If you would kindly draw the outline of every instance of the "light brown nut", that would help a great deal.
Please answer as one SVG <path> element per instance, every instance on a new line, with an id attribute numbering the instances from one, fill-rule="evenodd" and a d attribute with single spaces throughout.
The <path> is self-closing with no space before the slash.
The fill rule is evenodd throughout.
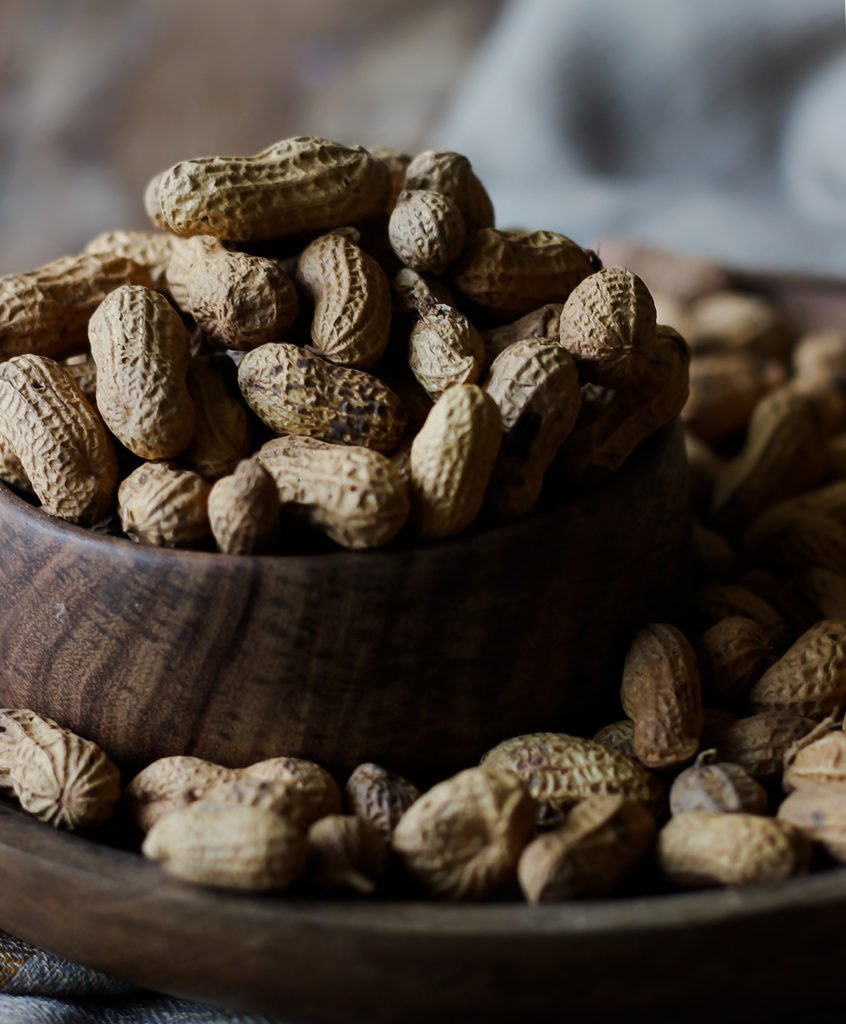
<path id="1" fill-rule="evenodd" d="M 58 259 L 28 273 L 10 275 L 0 278 L 0 356 L 30 353 L 53 357 L 84 349 L 87 342 L 88 321 L 105 297 L 117 288 L 125 284 L 150 285 L 150 276 L 146 269 L 125 258 L 106 254 L 85 253 Z"/>
<path id="2" fill-rule="evenodd" d="M 715 520 L 729 534 L 738 533 L 770 505 L 814 487 L 821 479 L 825 470 L 825 445 L 820 421 L 812 399 L 787 388 L 781 388 L 770 393 L 759 402 L 750 420 L 746 441 L 742 451 L 728 465 L 717 480 L 713 496 L 712 509 Z"/>
<path id="3" fill-rule="evenodd" d="M 479 379 L 484 363 L 484 348 L 481 336 L 465 316 L 448 305 L 422 299 L 417 306 L 419 318 L 412 328 L 409 336 L 408 363 L 416 379 L 433 400 L 437 400 L 447 389 L 457 384 L 473 384 Z"/>
<path id="4" fill-rule="evenodd" d="M 308 880 L 318 889 L 325 890 L 350 889 L 368 895 L 375 890 L 386 868 L 388 860 L 388 849 L 380 829 L 371 822 L 352 815 L 332 815 L 323 818 L 312 825 L 308 832 L 309 858 Z"/>
<path id="5" fill-rule="evenodd" d="M 456 289 L 476 306 L 496 316 L 511 319 L 534 310 L 546 303 L 564 301 L 573 289 L 596 269 L 595 256 L 565 236 L 551 231 L 501 231 L 487 227 L 470 237 L 459 261 L 451 268 L 451 281 Z"/>
<path id="6" fill-rule="evenodd" d="M 699 671 L 692 647 L 679 630 L 667 624 L 654 624 L 641 629 L 636 636 L 626 656 L 621 691 L 623 709 L 634 723 L 634 746 L 638 759 L 649 768 L 664 769 L 678 766 L 690 760 L 698 750 L 703 721 Z"/>
<path id="7" fill-rule="evenodd" d="M 693 545 L 694 563 L 699 577 L 705 580 L 723 580 L 730 576 L 736 565 L 736 557 L 734 549 L 727 539 L 718 532 L 705 526 L 698 520 L 693 521 Z"/>
<path id="8" fill-rule="evenodd" d="M 388 231 L 391 247 L 399 259 L 407 266 L 419 272 L 442 273 L 458 258 L 465 244 L 466 232 L 464 217 L 454 201 L 439 192 L 422 190 L 404 190 L 399 195 L 389 220 Z"/>
<path id="9" fill-rule="evenodd" d="M 799 378 L 828 380 L 834 377 L 846 378 L 846 331 L 840 328 L 829 328 L 808 333 L 799 339 L 792 352 L 792 363 L 796 374 Z"/>
<path id="10" fill-rule="evenodd" d="M 479 229 L 492 227 L 494 223 L 494 212 L 490 197 L 466 157 L 456 152 L 427 150 L 416 155 L 406 168 L 404 188 L 415 190 L 430 190 L 441 193 L 453 200 L 462 213 L 466 222 L 468 233 Z"/>
<path id="11" fill-rule="evenodd" d="M 385 456 L 366 448 L 331 444 L 311 438 L 290 436 L 278 438 L 266 443 L 254 457 L 268 470 L 276 484 L 282 509 L 321 530 L 336 543 L 348 548 L 371 548 L 386 544 L 395 538 L 407 521 L 410 510 L 408 491 L 399 472 Z"/>
<path id="12" fill-rule="evenodd" d="M 610 723 L 599 729 L 593 737 L 594 741 L 614 749 L 632 759 L 636 759 L 636 754 L 634 748 L 634 724 L 628 719 Z"/>
<path id="13" fill-rule="evenodd" d="M 538 824 L 547 824 L 562 820 L 562 812 L 574 804 L 592 795 L 619 795 L 638 800 L 651 808 L 658 808 L 663 795 L 661 783 L 638 762 L 603 743 L 559 733 L 540 732 L 523 735 L 504 741 L 486 753 L 480 762 L 485 769 L 513 772 L 521 779 L 538 805 Z"/>
<path id="14" fill-rule="evenodd" d="M 745 768 L 750 775 L 759 780 L 768 780 L 781 775 L 786 754 L 794 744 L 816 726 L 814 720 L 784 711 L 771 711 L 739 719 L 720 728 L 713 729 L 709 739 L 717 748 L 720 760 L 736 763 Z"/>
<path id="15" fill-rule="evenodd" d="M 513 343 L 531 338 L 544 338 L 549 340 L 558 341 L 560 334 L 560 318 L 564 303 L 548 303 L 508 324 L 490 329 L 482 332 L 488 363 L 492 363 L 500 354 Z"/>
<path id="16" fill-rule="evenodd" d="M 538 503 L 547 469 L 576 422 L 581 402 L 581 395 L 575 362 L 566 350 L 554 342 L 539 338 L 514 342 L 494 360 L 484 390 L 497 404 L 502 419 L 503 439 L 486 496 L 486 509 L 497 523 L 510 522 L 528 513 Z"/>
<path id="17" fill-rule="evenodd" d="M 341 445 L 357 445 L 386 453 L 397 447 L 405 431 L 406 421 L 399 397 L 379 379 L 362 371 L 339 366 L 293 344 L 269 342 L 244 356 L 238 369 L 238 382 L 244 399 L 265 424 L 276 432 L 306 436 Z"/>
<path id="18" fill-rule="evenodd" d="M 579 282 L 566 299 L 560 317 L 560 342 L 576 359 L 582 380 L 608 387 L 618 387 L 640 375 L 649 360 L 647 350 L 655 335 L 657 322 L 654 301 L 643 281 L 625 268 L 613 267 L 600 270 Z"/>
<path id="19" fill-rule="evenodd" d="M 210 527 L 207 506 L 211 485 L 197 474 L 167 462 L 142 464 L 124 479 L 118 489 L 118 513 L 122 530 L 134 541 L 155 546 L 174 547 L 201 541 L 210 535 Z"/>
<path id="20" fill-rule="evenodd" d="M 280 816 L 300 830 L 305 831 L 315 819 L 313 803 L 299 785 L 294 780 L 268 779 L 263 780 L 250 778 L 235 770 L 230 776 L 222 778 L 205 789 L 200 798 L 204 804 L 232 805 L 256 807 L 269 811 Z"/>
<path id="21" fill-rule="evenodd" d="M 61 364 L 67 372 L 71 376 L 90 403 L 96 407 L 96 364 L 90 356 L 75 356 L 65 359 Z"/>
<path id="22" fill-rule="evenodd" d="M 321 354 L 336 363 L 362 369 L 372 366 L 384 353 L 389 337 L 391 318 L 391 293 L 387 278 L 378 263 L 353 242 L 339 234 L 329 234 L 320 237 L 307 246 L 300 255 L 297 267 L 297 280 L 315 304 L 311 328 L 312 343 Z"/>
<path id="23" fill-rule="evenodd" d="M 368 821 L 378 828 L 386 842 L 390 843 L 394 828 L 407 809 L 420 795 L 419 790 L 408 780 L 397 774 L 372 763 L 363 763 L 354 770 L 347 781 L 344 790 L 348 804 L 358 817 Z"/>
<path id="24" fill-rule="evenodd" d="M 177 455 L 187 447 L 193 437 L 195 422 L 194 406 L 186 384 L 189 361 L 189 350 L 187 333 L 177 313 L 163 296 L 149 289 L 133 286 L 124 286 L 111 293 L 96 310 L 90 321 L 89 334 L 92 354 L 97 366 L 97 406 L 109 429 L 133 453 L 145 459 L 164 459 Z"/>
<path id="25" fill-rule="evenodd" d="M 35 355 L 21 355 L 0 364 L 0 434 L 19 461 L 25 477 L 47 513 L 84 525 L 93 525 L 109 512 L 118 478 L 118 464 L 113 444 L 98 415 L 66 370 L 48 358 Z"/>
<path id="26" fill-rule="evenodd" d="M 741 586 L 725 584 L 708 584 L 696 592 L 696 603 L 700 616 L 707 625 L 712 625 L 726 618 L 739 616 L 749 619 L 764 627 L 772 645 L 776 650 L 781 649 L 787 641 L 788 629 L 783 617 L 770 603 L 753 591 Z"/>
<path id="27" fill-rule="evenodd" d="M 170 234 L 162 231 L 116 230 L 100 233 L 86 245 L 84 252 L 118 257 L 129 260 L 148 272 L 151 287 L 158 291 L 167 290 L 166 272 L 172 253 L 172 244 L 175 238 Z"/>
<path id="28" fill-rule="evenodd" d="M 809 786 L 822 786 L 839 789 L 846 796 L 846 733 L 840 729 L 813 739 L 813 733 L 797 742 L 785 757 L 785 771 L 783 779 L 783 786 L 786 792 Z"/>
<path id="29" fill-rule="evenodd" d="M 658 863 L 665 875 L 675 884 L 692 887 L 723 885 L 738 886 L 778 881 L 798 873 L 806 868 L 809 851 L 808 843 L 790 826 L 774 819 L 753 814 L 716 812 L 703 810 L 674 816 L 659 833 L 657 848 Z"/>
<path id="30" fill-rule="evenodd" d="M 422 302 L 433 302 L 455 307 L 455 299 L 447 283 L 443 280 L 434 277 L 423 275 L 407 267 L 402 267 L 391 280 L 393 313 L 402 315 L 415 313 Z"/>
<path id="31" fill-rule="evenodd" d="M 696 356 L 690 365 L 690 396 L 682 412 L 682 419 L 693 433 L 706 442 L 715 443 L 726 439 L 744 428 L 758 401 L 771 389 L 785 382 L 787 375 L 785 365 L 780 361 L 763 358 L 755 352 L 740 351 Z"/>
<path id="32" fill-rule="evenodd" d="M 436 785 L 409 807 L 394 830 L 393 845 L 406 868 L 429 893 L 454 899 L 481 899 L 501 888 L 514 874 L 520 853 L 533 832 L 534 803 L 516 777 L 508 773 L 470 768 Z"/>
<path id="33" fill-rule="evenodd" d="M 208 235 L 227 240 L 255 240 L 284 238 L 359 222 L 379 215 L 385 210 L 391 187 L 388 167 L 361 147 L 349 147 L 313 136 L 285 139 L 250 157 L 215 156 L 180 162 L 157 176 L 147 189 L 146 204 L 154 222 L 181 236 Z"/>
<path id="34" fill-rule="evenodd" d="M 778 820 L 788 826 L 796 829 L 811 841 L 821 844 L 830 857 L 841 863 L 846 862 L 846 793 L 840 788 L 827 785 L 808 785 L 798 788 L 788 796 L 780 806 L 777 813 Z"/>
<path id="35" fill-rule="evenodd" d="M 231 475 L 221 478 L 212 486 L 208 499 L 208 513 L 211 531 L 219 550 L 225 553 L 245 555 L 261 553 L 269 547 L 279 519 L 279 498 L 275 482 L 266 469 L 253 460 L 242 460 Z"/>
<path id="36" fill-rule="evenodd" d="M 386 208 L 389 213 L 393 208 L 398 196 L 405 186 L 406 170 L 412 159 L 410 155 L 401 151 L 388 147 L 378 147 L 370 149 L 371 155 L 380 160 L 387 166 L 391 181 L 391 193 Z"/>
<path id="37" fill-rule="evenodd" d="M 99 746 L 61 727 L 52 720 L 27 712 L 4 709 L 0 711 L 0 729 L 4 733 L 0 760 L 3 788 L 10 788 L 24 810 L 52 826 L 76 830 L 100 824 L 110 818 L 121 795 L 120 772 Z"/>
<path id="38" fill-rule="evenodd" d="M 209 339 L 231 349 L 248 350 L 284 335 L 294 323 L 298 309 L 295 287 L 277 261 L 226 248 L 220 241 L 209 236 L 197 236 L 189 239 L 174 239 L 173 254 L 167 269 L 167 282 L 174 300 L 182 311 L 190 315 Z"/>
<path id="39" fill-rule="evenodd" d="M 181 457 L 186 466 L 210 481 L 215 481 L 233 472 L 240 460 L 246 458 L 251 449 L 252 431 L 249 414 L 239 389 L 237 368 L 231 358 L 224 353 L 193 356 L 188 366 L 187 385 L 194 409 L 194 431 L 192 441 Z"/>
<path id="40" fill-rule="evenodd" d="M 146 833 L 161 818 L 198 800 L 217 783 L 224 780 L 235 781 L 238 772 L 197 757 L 178 755 L 157 759 L 135 776 L 126 787 L 124 795 L 133 818 L 140 829 Z"/>
<path id="41" fill-rule="evenodd" d="M 33 494 L 31 485 L 21 462 L 11 445 L 0 432 L 0 480 L 14 488 L 28 494 Z"/>
<path id="42" fill-rule="evenodd" d="M 524 849 L 518 864 L 518 880 L 526 899 L 531 903 L 546 902 L 605 895 L 613 891 L 627 872 L 643 857 L 652 843 L 655 833 L 654 817 L 638 802 L 618 796 L 591 796 L 573 808 L 562 826 L 537 838 Z"/>
<path id="43" fill-rule="evenodd" d="M 291 787 L 303 801 L 300 815 L 305 827 L 327 815 L 339 813 L 341 809 L 341 792 L 333 777 L 324 769 L 315 763 L 299 758 L 280 756 L 255 763 L 238 771 L 239 778 L 254 781 L 280 782 Z"/>
<path id="44" fill-rule="evenodd" d="M 729 762 L 718 762 L 716 750 L 706 750 L 699 754 L 694 765 L 680 773 L 673 782 L 670 791 L 670 811 L 674 815 L 695 811 L 718 811 L 728 813 L 738 813 L 765 814 L 768 806 L 768 797 L 766 791 L 742 766 Z"/>
<path id="45" fill-rule="evenodd" d="M 771 666 L 750 691 L 750 707 L 754 712 L 775 711 L 788 711 L 801 716 L 820 718 L 843 707 L 846 702 L 846 620 L 825 620 L 815 625 L 800 637 L 778 662 Z"/>
<path id="46" fill-rule="evenodd" d="M 495 402 L 476 385 L 454 385 L 439 398 L 412 444 L 410 460 L 411 464 L 412 524 L 418 535 L 428 538 L 442 538 L 459 533 L 473 522 L 479 513 L 502 439 L 501 417 Z"/>
<path id="47" fill-rule="evenodd" d="M 733 703 L 742 698 L 772 662 L 772 642 L 767 630 L 760 624 L 740 616 L 730 616 L 711 626 L 701 637 L 696 647 L 703 687 L 707 693 L 718 701 L 723 700 Z"/>
<path id="48" fill-rule="evenodd" d="M 724 350 L 750 350 L 760 355 L 783 356 L 789 351 L 792 338 L 784 316 L 774 305 L 763 298 L 746 292 L 732 291 L 719 291 L 694 299 L 687 311 L 692 325 L 691 346 L 697 353 Z"/>
<path id="49" fill-rule="evenodd" d="M 222 804 L 208 804 L 198 801 L 159 820 L 149 831 L 142 846 L 143 855 L 159 862 L 167 872 L 185 881 L 207 886 L 248 891 L 265 891 L 288 887 L 302 875 L 307 862 L 307 840 L 300 830 L 277 814 L 259 807 Z"/>

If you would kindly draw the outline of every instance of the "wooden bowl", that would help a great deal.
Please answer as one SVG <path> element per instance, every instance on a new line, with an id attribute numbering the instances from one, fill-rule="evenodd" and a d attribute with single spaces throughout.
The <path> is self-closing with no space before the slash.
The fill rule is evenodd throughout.
<path id="1" fill-rule="evenodd" d="M 380 551 L 251 558 L 146 547 L 83 529 L 50 517 L 0 487 L 0 704 L 31 708 L 100 743 L 120 763 L 131 768 L 165 755 L 192 754 L 235 767 L 277 754 L 307 757 L 341 773 L 369 759 L 424 780 L 473 764 L 487 747 L 507 736 L 540 728 L 577 729 L 590 724 L 616 696 L 622 651 L 636 626 L 678 608 L 677 567 L 683 559 L 689 529 L 686 461 L 681 430 L 675 425 L 657 435 L 604 484 L 507 528 L 476 532 L 445 543 L 399 546 Z"/>

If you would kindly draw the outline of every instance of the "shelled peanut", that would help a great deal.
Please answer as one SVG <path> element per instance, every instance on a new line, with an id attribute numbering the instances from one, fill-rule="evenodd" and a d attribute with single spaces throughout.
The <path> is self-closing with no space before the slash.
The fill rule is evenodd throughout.
<path id="1" fill-rule="evenodd" d="M 0 479 L 39 501 L 47 512 L 89 525 L 105 520 L 138 543 L 216 548 L 227 553 L 286 553 L 303 533 L 285 527 L 295 521 L 348 548 L 377 548 L 401 536 L 426 541 L 516 520 L 555 496 L 614 472 L 640 444 L 675 417 L 687 397 L 688 348 L 677 334 L 657 324 L 654 303 L 643 280 L 621 267 L 604 269 L 598 255 L 557 231 L 498 229 L 490 198 L 465 156 L 429 150 L 412 158 L 311 137 L 285 139 L 252 156 L 185 160 L 154 176 L 144 196 L 155 231 L 105 231 L 79 254 L 0 281 L 0 409 Z M 30 395 L 14 361 L 42 359 L 37 396 Z M 262 467 L 278 487 L 278 505 L 259 496 Z M 48 412 L 61 404 L 62 430 L 54 430 Z M 40 422 L 48 426 L 50 444 L 42 444 Z"/>

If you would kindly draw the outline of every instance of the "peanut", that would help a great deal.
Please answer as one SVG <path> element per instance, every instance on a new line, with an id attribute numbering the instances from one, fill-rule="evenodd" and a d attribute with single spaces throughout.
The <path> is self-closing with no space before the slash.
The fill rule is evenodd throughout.
<path id="1" fill-rule="evenodd" d="M 614 749 L 632 759 L 637 759 L 634 747 L 634 724 L 628 719 L 607 724 L 598 730 L 593 737 L 594 741 Z"/>
<path id="2" fill-rule="evenodd" d="M 238 464 L 233 474 L 219 479 L 212 487 L 208 497 L 208 513 L 211 531 L 219 550 L 229 554 L 250 554 L 263 552 L 270 544 L 279 518 L 279 500 L 275 482 L 266 469 L 253 460 L 244 460 Z"/>
<path id="3" fill-rule="evenodd" d="M 788 796 L 778 809 L 777 816 L 779 821 L 797 830 L 811 841 L 820 843 L 831 858 L 840 863 L 846 862 L 846 795 L 841 789 L 827 785 L 808 785 L 797 789 Z"/>
<path id="4" fill-rule="evenodd" d="M 730 291 L 717 291 L 696 298 L 687 311 L 692 324 L 691 345 L 699 352 L 748 350 L 764 356 L 784 356 L 792 341 L 783 315 L 766 300 L 750 294 Z"/>
<path id="5" fill-rule="evenodd" d="M 176 810 L 185 807 L 199 799 L 219 781 L 235 779 L 238 775 L 235 771 L 196 757 L 178 755 L 159 759 L 149 765 L 131 780 L 125 791 L 127 802 L 135 822 L 142 831 L 147 832 L 157 821 Z"/>
<path id="6" fill-rule="evenodd" d="M 250 780 L 260 781 L 280 782 L 291 787 L 303 800 L 307 817 L 305 821 L 306 825 L 328 815 L 339 813 L 341 809 L 341 795 L 338 785 L 330 774 L 318 765 L 312 762 L 297 758 L 281 756 L 260 761 L 239 770 L 239 777 Z"/>
<path id="7" fill-rule="evenodd" d="M 765 814 L 769 803 L 766 791 L 742 766 L 728 762 L 718 762 L 716 750 L 706 750 L 698 755 L 694 765 L 680 773 L 673 782 L 670 791 L 670 809 L 673 816 L 694 811 L 716 811 L 728 813 L 744 813 Z"/>
<path id="8" fill-rule="evenodd" d="M 703 634 L 697 646 L 697 651 L 703 684 L 707 692 L 720 699 L 735 702 L 744 696 L 770 664 L 772 648 L 771 640 L 765 628 L 758 623 L 740 616 L 732 616 L 718 622 Z"/>
<path id="9" fill-rule="evenodd" d="M 743 767 L 755 779 L 768 780 L 782 773 L 785 757 L 793 745 L 815 727 L 814 721 L 791 712 L 781 711 L 769 711 L 730 722 L 713 730 L 711 740 L 717 748 L 720 760 L 735 763 Z"/>
<path id="10" fill-rule="evenodd" d="M 818 623 L 801 636 L 782 658 L 766 671 L 752 689 L 750 695 L 750 706 L 754 712 L 775 711 L 789 711 L 797 715 L 819 718 L 842 707 L 846 700 L 846 620 L 825 620 Z"/>
<path id="11" fill-rule="evenodd" d="M 211 485 L 196 473 L 179 468 L 174 463 L 161 462 L 142 464 L 125 478 L 118 489 L 118 512 L 122 529 L 132 540 L 149 545 L 171 547 L 203 540 L 209 536 L 210 528 L 207 505 Z"/>
<path id="12" fill-rule="evenodd" d="M 251 448 L 252 432 L 249 416 L 238 387 L 237 370 L 232 360 L 222 353 L 193 357 L 188 368 L 187 385 L 194 409 L 194 431 L 191 443 L 182 455 L 186 465 L 209 481 L 214 481 L 233 472 L 239 461 L 247 456 Z"/>
<path id="13" fill-rule="evenodd" d="M 490 197 L 465 156 L 451 151 L 439 151 L 427 150 L 416 155 L 405 169 L 404 188 L 411 190 L 430 190 L 448 197 L 455 203 L 463 215 L 469 233 L 482 228 L 491 228 L 494 223 L 494 212 Z"/>
<path id="14" fill-rule="evenodd" d="M 560 318 L 564 303 L 549 303 L 528 313 L 511 323 L 484 331 L 482 335 L 487 356 L 487 362 L 491 363 L 507 348 L 515 342 L 533 338 L 542 338 L 558 341 L 560 337 Z"/>
<path id="15" fill-rule="evenodd" d="M 397 774 L 372 763 L 365 763 L 358 766 L 349 777 L 345 787 L 345 794 L 352 809 L 358 817 L 368 821 L 378 828 L 386 842 L 390 842 L 395 827 L 409 806 L 420 796 L 419 790 L 410 782 Z"/>
<path id="16" fill-rule="evenodd" d="M 448 388 L 456 384 L 473 384 L 478 380 L 484 363 L 484 346 L 480 335 L 464 315 L 448 305 L 423 299 L 417 306 L 419 318 L 412 329 L 409 338 L 408 364 L 417 380 L 433 400 L 437 400 Z"/>
<path id="17" fill-rule="evenodd" d="M 715 443 L 725 440 L 744 428 L 758 401 L 774 387 L 784 383 L 786 376 L 784 365 L 779 361 L 763 358 L 755 352 L 740 351 L 698 356 L 692 361 L 690 375 L 690 396 L 682 412 L 682 419 L 693 433 L 706 442 Z"/>
<path id="18" fill-rule="evenodd" d="M 435 277 L 423 275 L 407 267 L 402 267 L 391 280 L 393 312 L 399 315 L 414 314 L 422 302 L 429 301 L 454 307 L 456 303 L 451 290 L 445 281 Z"/>
<path id="19" fill-rule="evenodd" d="M 131 261 L 138 266 L 146 270 L 149 275 L 150 285 L 155 291 L 164 291 L 168 288 L 166 276 L 167 268 L 171 258 L 174 238 L 168 233 L 159 231 L 117 230 L 102 233 L 91 240 L 85 247 L 84 253 L 116 257 Z M 145 283 L 140 281 L 127 283 Z"/>
<path id="20" fill-rule="evenodd" d="M 800 338 L 793 350 L 792 361 L 796 375 L 800 378 L 826 380 L 846 377 L 846 333 L 838 327 L 809 333 Z"/>
<path id="21" fill-rule="evenodd" d="M 796 789 L 812 786 L 824 786 L 837 789 L 846 794 L 846 734 L 841 729 L 808 741 L 811 737 L 805 737 L 798 741 L 785 757 L 785 771 L 783 779 L 783 785 L 786 792 Z"/>
<path id="22" fill-rule="evenodd" d="M 419 272 L 442 273 L 458 258 L 465 244 L 466 232 L 464 217 L 456 203 L 447 196 L 435 191 L 412 190 L 400 192 L 390 218 L 388 228 L 390 243 L 395 254 L 407 266 Z"/>

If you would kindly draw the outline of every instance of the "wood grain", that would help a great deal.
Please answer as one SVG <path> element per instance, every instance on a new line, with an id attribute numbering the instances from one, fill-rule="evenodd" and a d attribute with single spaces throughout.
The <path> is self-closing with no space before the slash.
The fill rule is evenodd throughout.
<path id="1" fill-rule="evenodd" d="M 31 708 L 100 743 L 118 763 L 135 767 L 169 754 L 193 754 L 234 766 L 281 754 L 311 758 L 341 774 L 370 759 L 424 782 L 473 764 L 486 749 L 503 738 L 535 729 L 581 730 L 615 715 L 623 651 L 638 625 L 684 607 L 675 577 L 687 544 L 689 526 L 686 461 L 679 427 L 661 432 L 603 485 L 512 525 L 429 545 L 407 543 L 387 550 L 288 556 L 244 557 L 144 547 L 52 519 L 3 488 L 0 501 L 0 704 Z"/>

